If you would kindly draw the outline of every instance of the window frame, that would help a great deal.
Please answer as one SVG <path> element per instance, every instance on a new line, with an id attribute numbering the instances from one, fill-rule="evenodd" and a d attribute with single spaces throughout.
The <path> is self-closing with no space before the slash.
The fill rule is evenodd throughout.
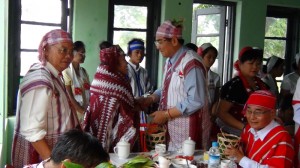
<path id="1" fill-rule="evenodd" d="M 156 29 L 160 24 L 160 14 L 161 4 L 160 0 L 138 0 L 140 1 L 132 0 L 110 0 L 109 3 L 108 33 L 107 40 L 111 42 L 113 42 L 114 31 L 116 30 L 129 31 L 141 31 L 146 30 L 146 52 L 147 56 L 146 63 L 145 63 L 149 78 L 154 89 L 158 88 L 157 87 L 158 75 L 158 71 L 159 53 L 156 48 L 154 44 L 155 38 L 155 33 Z M 147 28 L 145 29 L 121 28 L 115 28 L 113 27 L 114 23 L 114 5 L 142 6 L 148 8 L 147 23 Z"/>
<path id="2" fill-rule="evenodd" d="M 294 61 L 295 54 L 299 52 L 299 48 L 296 46 L 299 46 L 299 40 L 296 38 L 299 37 L 299 30 L 300 10 L 295 8 L 278 7 L 274 6 L 268 6 L 267 9 L 267 13 L 266 17 L 285 18 L 288 20 L 287 25 L 286 45 L 285 48 L 286 50 L 284 58 L 285 60 L 285 70 L 284 75 L 285 75 L 292 72 L 293 71 L 292 66 L 292 64 Z"/>
<path id="3" fill-rule="evenodd" d="M 8 81 L 7 96 L 8 94 L 8 107 L 7 105 L 8 114 L 6 115 L 10 116 L 15 115 L 17 101 L 17 97 L 20 81 L 22 80 L 23 76 L 20 75 L 21 65 L 21 52 L 37 52 L 37 49 L 21 49 L 21 24 L 39 25 L 54 26 L 61 25 L 62 29 L 67 31 L 72 32 L 72 27 L 68 27 L 68 25 L 72 25 L 73 21 L 73 8 L 74 0 L 61 1 L 62 5 L 62 18 L 60 24 L 56 24 L 44 22 L 26 21 L 21 21 L 22 5 L 22 0 L 15 0 L 13 1 L 9 1 L 9 11 L 8 18 L 9 22 L 8 37 L 8 70 L 10 78 Z M 70 3 L 70 7 L 68 7 Z M 69 21 L 68 19 L 69 16 Z"/>
<path id="4" fill-rule="evenodd" d="M 223 2 L 219 1 L 203 0 L 194 0 L 193 3 L 197 3 L 213 5 L 222 6 L 227 7 L 226 12 L 227 12 L 227 16 L 228 18 L 225 17 L 225 29 L 224 31 L 222 27 L 220 27 L 221 31 L 225 32 L 225 37 L 220 40 L 225 40 L 219 42 L 219 46 L 221 46 L 221 42 L 222 43 L 228 44 L 228 46 L 222 47 L 219 48 L 219 55 L 218 57 L 219 65 L 221 65 L 221 69 L 218 70 L 218 74 L 220 75 L 221 79 L 221 83 L 222 85 L 231 79 L 233 75 L 233 65 L 234 59 L 233 55 L 234 49 L 234 37 L 235 25 L 236 7 L 236 3 L 234 2 Z M 226 63 L 227 64 L 223 65 L 225 61 Z M 222 58 L 219 58 L 221 54 Z"/>

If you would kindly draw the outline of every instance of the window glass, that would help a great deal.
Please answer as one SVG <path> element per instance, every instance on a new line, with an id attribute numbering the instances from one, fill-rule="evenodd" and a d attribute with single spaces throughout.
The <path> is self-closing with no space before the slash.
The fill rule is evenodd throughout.
<path id="1" fill-rule="evenodd" d="M 20 56 L 22 64 L 21 65 L 20 71 L 20 75 L 23 76 L 26 74 L 32 64 L 36 62 L 39 62 L 38 57 L 38 52 L 21 52 L 21 56 Z"/>
<path id="2" fill-rule="evenodd" d="M 21 24 L 21 49 L 38 49 L 39 44 L 44 34 L 48 32 L 53 29 L 60 29 L 60 27 L 50 26 L 37 25 Z M 33 32 L 34 30 L 34 34 Z"/>
<path id="3" fill-rule="evenodd" d="M 126 54 L 127 52 L 127 46 L 129 41 L 133 38 L 139 38 L 143 40 L 144 40 L 145 44 L 146 47 L 146 32 L 129 31 L 114 31 L 114 36 L 113 43 L 115 44 L 119 44 L 122 49 L 123 49 Z"/>
<path id="4" fill-rule="evenodd" d="M 22 0 L 22 13 L 21 20 L 26 21 L 46 22 L 49 23 L 61 23 L 61 17 L 62 13 L 61 6 L 61 0 Z"/>
<path id="5" fill-rule="evenodd" d="M 286 40 L 277 40 L 265 39 L 265 41 L 264 46 L 265 44 L 264 51 L 264 58 L 268 58 L 273 55 L 280 57 L 284 59 L 285 57 L 286 47 L 285 49 L 286 44 Z"/>
<path id="6" fill-rule="evenodd" d="M 283 37 L 285 38 L 287 34 L 287 19 L 285 18 L 280 18 L 268 17 L 266 18 L 265 35 L 267 37 Z"/>
<path id="7" fill-rule="evenodd" d="M 198 17 L 197 34 L 214 34 L 219 33 L 220 27 L 220 14 L 212 14 L 208 15 L 199 15 Z"/>
<path id="8" fill-rule="evenodd" d="M 147 27 L 147 7 L 128 6 L 124 5 L 115 5 L 114 8 L 114 27 L 117 28 L 133 28 L 146 29 Z"/>
<path id="9" fill-rule="evenodd" d="M 215 47 L 216 47 L 217 50 L 219 50 L 219 36 L 215 36 L 217 37 L 197 37 L 197 44 L 196 44 L 198 47 L 204 43 L 210 43 Z"/>

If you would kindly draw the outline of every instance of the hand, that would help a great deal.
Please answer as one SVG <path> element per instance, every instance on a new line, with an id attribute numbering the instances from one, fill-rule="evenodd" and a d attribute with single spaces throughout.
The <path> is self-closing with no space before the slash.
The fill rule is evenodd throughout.
<path id="1" fill-rule="evenodd" d="M 244 154 L 241 147 L 240 146 L 238 150 L 238 148 L 235 148 L 231 146 L 229 147 L 228 148 L 224 150 L 224 154 L 229 157 L 233 157 L 236 158 L 236 162 L 239 163 L 240 161 L 244 156 Z"/>
<path id="2" fill-rule="evenodd" d="M 167 111 L 155 111 L 154 113 L 150 114 L 150 117 L 153 117 L 152 121 L 151 122 L 151 123 L 160 124 L 160 125 L 166 123 L 168 121 L 168 117 L 167 119 L 165 112 Z"/>
<path id="3" fill-rule="evenodd" d="M 146 110 L 146 108 L 150 106 L 153 102 L 153 98 L 149 96 L 147 97 L 139 97 L 135 99 L 136 103 L 140 106 L 141 109 Z"/>

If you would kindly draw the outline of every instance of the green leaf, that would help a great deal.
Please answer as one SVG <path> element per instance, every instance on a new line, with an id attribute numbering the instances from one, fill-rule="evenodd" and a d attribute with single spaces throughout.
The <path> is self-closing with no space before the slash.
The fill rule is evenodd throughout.
<path id="1" fill-rule="evenodd" d="M 116 166 L 108 162 L 104 162 L 95 167 L 96 168 L 116 168 Z"/>
<path id="2" fill-rule="evenodd" d="M 64 161 L 63 160 L 63 165 L 67 168 L 84 168 L 84 167 L 78 164 L 70 162 Z"/>

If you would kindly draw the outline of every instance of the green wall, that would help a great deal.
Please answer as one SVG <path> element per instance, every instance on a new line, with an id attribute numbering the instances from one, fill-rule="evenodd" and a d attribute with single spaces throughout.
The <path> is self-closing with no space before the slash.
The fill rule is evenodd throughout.
<path id="1" fill-rule="evenodd" d="M 99 50 L 98 45 L 102 40 L 107 40 L 108 16 L 108 0 L 90 0 L 86 1 L 82 0 L 75 0 L 74 5 L 74 16 L 73 23 L 74 21 L 73 30 L 73 41 L 80 40 L 84 42 L 86 46 L 86 58 L 85 62 L 82 66 L 88 71 L 91 81 L 95 73 L 96 69 L 100 62 L 99 57 Z"/>
<path id="2" fill-rule="evenodd" d="M 4 167 L 5 162 L 7 157 L 6 153 L 7 149 L 7 144 L 6 146 L 7 139 L 4 137 L 7 137 L 6 126 L 5 117 L 6 119 L 7 113 L 7 75 L 8 77 L 7 68 L 7 48 L 8 22 L 7 17 L 8 19 L 8 0 L 0 0 L 0 38 L 0 89 L 0 160 L 0 167 Z"/>

